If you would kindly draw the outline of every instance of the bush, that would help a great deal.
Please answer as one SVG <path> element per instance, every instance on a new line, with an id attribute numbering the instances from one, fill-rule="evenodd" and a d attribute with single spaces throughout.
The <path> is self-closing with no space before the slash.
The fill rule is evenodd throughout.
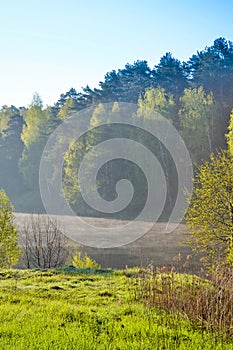
<path id="1" fill-rule="evenodd" d="M 212 274 L 205 274 L 202 278 L 194 275 L 180 274 L 172 272 L 168 270 L 167 272 L 154 271 L 148 270 L 140 280 L 141 292 L 141 296 L 147 305 L 160 308 L 178 315 L 182 315 L 191 322 L 197 323 L 204 330 L 215 332 L 221 334 L 225 333 L 231 336 L 233 335 L 233 272 L 231 269 L 219 270 Z"/>
<path id="2" fill-rule="evenodd" d="M 101 267 L 95 260 L 90 257 L 85 253 L 83 257 L 81 253 L 82 252 L 77 252 L 73 255 L 73 259 L 72 263 L 74 267 L 79 268 L 89 268 L 96 269 Z"/>
<path id="3" fill-rule="evenodd" d="M 21 254 L 21 251 L 18 246 L 18 230 L 14 222 L 14 217 L 12 211 L 13 211 L 13 207 L 9 199 L 4 190 L 0 190 L 0 268 L 10 267 L 13 265 L 17 264 L 18 261 Z"/>
<path id="4" fill-rule="evenodd" d="M 25 220 L 24 226 L 22 230 L 23 238 L 22 244 L 24 255 L 23 259 L 27 268 L 53 268 L 65 266 L 65 262 L 68 256 L 68 240 L 63 234 L 58 227 L 58 223 L 53 223 L 47 215 L 39 215 L 33 215 L 27 220 Z"/>

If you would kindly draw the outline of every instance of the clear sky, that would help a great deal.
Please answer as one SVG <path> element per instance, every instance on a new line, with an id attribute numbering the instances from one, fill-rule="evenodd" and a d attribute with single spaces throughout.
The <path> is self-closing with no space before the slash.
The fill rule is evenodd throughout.
<path id="1" fill-rule="evenodd" d="M 123 68 L 126 63 L 132 63 L 138 59 L 147 60 L 151 68 L 158 63 L 161 57 L 167 52 L 171 52 L 174 56 L 182 61 L 186 60 L 193 54 L 207 46 L 211 45 L 216 38 L 221 37 L 233 41 L 233 0 L 227 0 L 97 0 L 0 0 L 0 106 L 4 105 L 27 106 L 30 102 L 35 91 L 42 97 L 44 105 L 56 102 L 61 94 L 67 91 L 72 87 L 79 91 L 88 84 L 92 87 L 97 87 L 99 81 L 103 80 L 105 73 L 114 69 Z"/>

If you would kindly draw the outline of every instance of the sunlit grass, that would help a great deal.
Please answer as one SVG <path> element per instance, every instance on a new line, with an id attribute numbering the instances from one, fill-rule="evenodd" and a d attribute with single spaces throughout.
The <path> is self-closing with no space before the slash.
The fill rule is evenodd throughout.
<path id="1" fill-rule="evenodd" d="M 224 349 L 233 349 L 233 345 L 229 340 L 218 337 L 201 329 L 197 324 L 191 323 L 184 317 L 146 304 L 142 294 L 142 284 L 143 272 L 139 269 L 131 269 L 123 271 L 81 269 L 72 270 L 66 270 L 31 271 L 9 270 L 0 270 L 0 349 L 39 349 L 76 349 L 80 350 L 95 349 L 154 349 L 222 349 L 224 343 Z"/>

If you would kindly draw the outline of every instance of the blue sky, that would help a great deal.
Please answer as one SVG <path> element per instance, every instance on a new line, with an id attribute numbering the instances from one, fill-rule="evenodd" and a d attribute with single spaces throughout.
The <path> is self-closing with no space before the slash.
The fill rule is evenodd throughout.
<path id="1" fill-rule="evenodd" d="M 132 63 L 138 59 L 147 60 L 151 67 L 158 63 L 162 55 L 169 52 L 182 61 L 187 59 L 198 50 L 202 50 L 206 46 L 211 45 L 216 38 L 221 37 L 233 41 L 233 1 L 229 0 L 218 1 L 214 0 L 175 0 L 111 0 L 19 0 L 0 0 L 0 45 L 1 49 L 0 68 L 0 106 L 13 104 L 17 107 L 29 104 L 35 91 L 39 93 L 43 100 L 44 104 L 52 104 L 58 100 L 60 94 L 73 87 L 80 91 L 82 87 L 88 84 L 92 87 L 96 87 L 99 81 L 103 80 L 105 73 L 113 69 L 123 68 L 126 63 Z"/>

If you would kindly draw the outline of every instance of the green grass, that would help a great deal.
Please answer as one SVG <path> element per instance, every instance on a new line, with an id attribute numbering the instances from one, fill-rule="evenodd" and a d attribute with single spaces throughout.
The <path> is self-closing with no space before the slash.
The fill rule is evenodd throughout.
<path id="1" fill-rule="evenodd" d="M 146 306 L 139 294 L 140 285 L 139 269 L 122 271 L 102 270 L 95 271 L 87 269 L 79 270 L 62 269 L 60 270 L 0 270 L 0 349 L 9 350 L 27 349 L 31 350 L 56 349 L 76 349 L 80 350 L 109 349 L 121 350 L 130 349 L 146 350 L 179 349 L 233 349 L 233 343 L 223 337 L 202 330 L 198 324 L 192 324 L 187 320 L 177 314 L 170 314 L 162 310 Z"/>

